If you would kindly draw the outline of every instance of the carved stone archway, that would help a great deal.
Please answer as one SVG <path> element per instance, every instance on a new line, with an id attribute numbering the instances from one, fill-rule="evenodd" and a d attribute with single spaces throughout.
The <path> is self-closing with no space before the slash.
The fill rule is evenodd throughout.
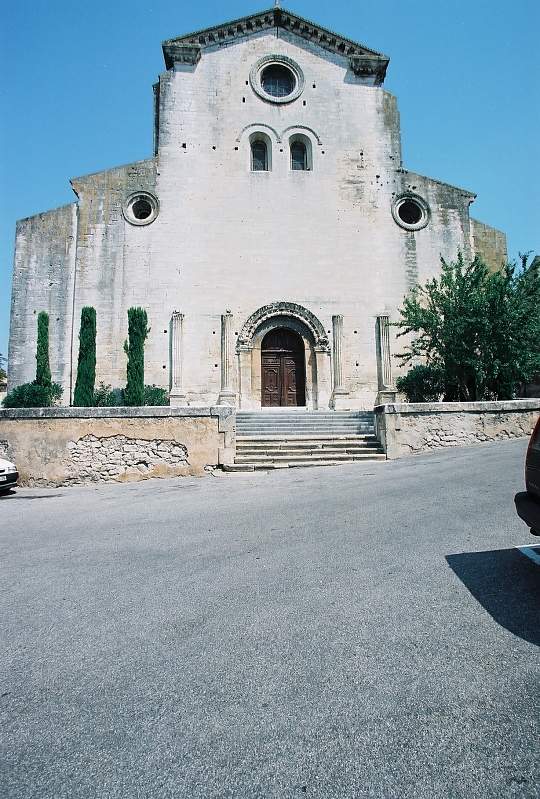
<path id="1" fill-rule="evenodd" d="M 256 409 L 261 407 L 261 362 L 260 351 L 262 339 L 267 332 L 277 327 L 290 328 L 303 338 L 306 354 L 307 382 L 306 406 L 311 409 L 321 409 L 329 407 L 331 389 L 330 370 L 330 346 L 327 334 L 321 322 L 311 311 L 296 303 L 281 301 L 262 306 L 248 318 L 242 327 L 237 340 L 237 349 L 240 384 L 240 408 Z"/>
<path id="2" fill-rule="evenodd" d="M 330 353 L 330 344 L 325 330 L 319 319 L 311 312 L 299 304 L 281 301 L 269 304 L 260 308 L 250 316 L 241 329 L 237 342 L 237 351 L 246 348 L 252 348 L 254 334 L 262 324 L 273 317 L 281 317 L 288 316 L 296 319 L 305 324 L 313 336 L 313 343 L 315 347 Z"/>

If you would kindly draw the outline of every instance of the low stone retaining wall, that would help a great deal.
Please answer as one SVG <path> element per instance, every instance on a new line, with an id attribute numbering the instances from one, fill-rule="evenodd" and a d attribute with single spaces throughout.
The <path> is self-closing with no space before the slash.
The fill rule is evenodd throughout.
<path id="1" fill-rule="evenodd" d="M 17 464 L 22 485 L 63 485 L 115 481 L 133 481 L 154 477 L 165 477 L 203 474 L 207 468 L 234 463 L 236 409 L 226 406 L 203 408 L 142 407 L 138 408 L 72 408 L 12 409 L 0 410 L 0 457 L 5 457 Z"/>
<path id="2" fill-rule="evenodd" d="M 540 414 L 540 399 L 523 399 L 518 400 L 494 402 L 446 403 L 407 403 L 380 405 L 375 408 L 377 434 L 390 460 L 408 455 L 453 446 L 466 446 L 496 440 L 502 440 L 529 436 Z"/>

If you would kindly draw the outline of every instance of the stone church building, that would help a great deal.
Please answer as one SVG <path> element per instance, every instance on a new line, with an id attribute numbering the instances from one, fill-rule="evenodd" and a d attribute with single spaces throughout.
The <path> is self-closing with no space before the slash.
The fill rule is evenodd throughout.
<path id="1" fill-rule="evenodd" d="M 393 321 L 407 291 L 437 272 L 440 255 L 453 260 L 460 249 L 468 259 L 479 252 L 494 269 L 505 260 L 505 235 L 469 217 L 474 193 L 406 170 L 402 163 L 399 114 L 395 97 L 383 88 L 389 57 L 277 7 L 266 11 L 163 42 L 165 68 L 154 88 L 154 157 L 71 180 L 76 202 L 20 221 L 17 227 L 9 354 L 10 388 L 33 379 L 35 372 L 36 316 L 43 309 L 50 314 L 50 349 L 52 377 L 63 385 L 66 405 L 72 398 L 76 374 L 81 307 L 91 305 L 97 310 L 97 379 L 118 388 L 126 384 L 127 309 L 133 305 L 146 308 L 151 329 L 145 348 L 145 382 L 168 388 L 174 405 L 234 404 L 243 409 L 300 405 L 312 409 L 369 409 L 392 388 L 390 350 L 395 349 Z"/>

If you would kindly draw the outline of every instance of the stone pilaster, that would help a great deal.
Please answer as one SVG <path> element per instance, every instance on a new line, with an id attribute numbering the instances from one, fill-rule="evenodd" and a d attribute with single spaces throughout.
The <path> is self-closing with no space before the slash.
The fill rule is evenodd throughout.
<path id="1" fill-rule="evenodd" d="M 343 382 L 343 358 L 342 354 L 343 342 L 343 315 L 332 315 L 333 337 L 333 388 L 331 404 L 334 409 L 346 410 L 349 406 L 349 393 L 345 388 Z"/>
<path id="2" fill-rule="evenodd" d="M 221 316 L 221 386 L 218 401 L 219 405 L 236 405 L 236 394 L 231 387 L 230 383 L 231 377 L 231 342 L 232 314 L 229 310 Z"/>
<path id="3" fill-rule="evenodd" d="M 326 409 L 332 406 L 331 402 L 332 398 L 331 384 L 330 355 L 328 347 L 316 346 L 314 351 L 316 364 L 316 390 L 314 408 L 320 410 Z"/>
<path id="4" fill-rule="evenodd" d="M 396 399 L 396 390 L 393 383 L 392 372 L 391 358 L 390 337 L 389 332 L 390 328 L 389 317 L 386 315 L 378 315 L 376 321 L 376 344 L 378 387 L 377 405 L 381 404 L 394 403 Z"/>
<path id="5" fill-rule="evenodd" d="M 187 405 L 187 398 L 183 388 L 183 329 L 184 315 L 178 311 L 174 311 L 171 320 L 171 380 L 170 405 L 174 407 L 179 407 Z"/>

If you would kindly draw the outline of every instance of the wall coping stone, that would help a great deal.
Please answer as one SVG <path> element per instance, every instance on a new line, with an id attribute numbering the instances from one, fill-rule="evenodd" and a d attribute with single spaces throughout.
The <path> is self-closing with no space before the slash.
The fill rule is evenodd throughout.
<path id="1" fill-rule="evenodd" d="M 521 399 L 501 401 L 455 402 L 404 403 L 393 403 L 375 406 L 375 414 L 431 414 L 454 413 L 496 413 L 540 410 L 540 398 L 531 398 L 529 399 Z"/>
<path id="2" fill-rule="evenodd" d="M 43 408 L 13 408 L 0 410 L 0 420 L 49 419 L 65 419 L 88 418 L 104 419 L 111 418 L 154 418 L 173 417 L 177 418 L 188 417 L 218 417 L 221 423 L 232 417 L 235 418 L 236 410 L 231 406 L 180 407 L 160 406 L 122 407 L 70 407 L 54 406 Z"/>

